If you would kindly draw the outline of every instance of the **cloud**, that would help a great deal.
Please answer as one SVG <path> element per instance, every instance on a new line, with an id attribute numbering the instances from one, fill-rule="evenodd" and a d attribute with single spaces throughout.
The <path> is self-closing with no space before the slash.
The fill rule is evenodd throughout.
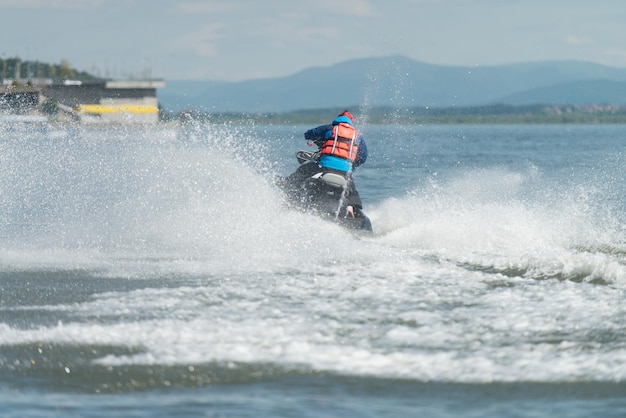
<path id="1" fill-rule="evenodd" d="M 354 16 L 361 17 L 370 17 L 376 15 L 373 11 L 369 1 L 365 0 L 345 0 L 340 3 L 345 10 L 346 13 Z"/>
<path id="2" fill-rule="evenodd" d="M 209 15 L 215 15 L 234 14 L 246 10 L 246 4 L 238 4 L 235 2 L 199 2 L 188 1 L 184 2 L 181 2 L 176 5 L 181 14 L 190 15 L 204 14 Z"/>
<path id="3" fill-rule="evenodd" d="M 167 42 L 160 48 L 163 52 L 174 53 L 190 53 L 196 56 L 213 56 L 217 54 L 217 45 L 218 41 L 224 38 L 222 31 L 224 25 L 217 23 L 206 25 L 197 30 L 193 31 L 172 39 Z"/>
<path id="4" fill-rule="evenodd" d="M 609 56 L 617 57 L 619 58 L 626 59 L 626 50 L 621 50 L 611 49 L 609 50 L 605 50 L 604 53 Z"/>
<path id="5" fill-rule="evenodd" d="M 97 8 L 104 4 L 105 0 L 0 0 L 0 7 L 30 9 L 66 9 L 64 10 L 73 9 L 88 9 Z"/>
<path id="6" fill-rule="evenodd" d="M 566 38 L 566 42 L 570 45 L 576 46 L 583 45 L 587 45 L 592 43 L 592 41 L 588 38 L 583 38 L 572 35 L 570 35 Z"/>

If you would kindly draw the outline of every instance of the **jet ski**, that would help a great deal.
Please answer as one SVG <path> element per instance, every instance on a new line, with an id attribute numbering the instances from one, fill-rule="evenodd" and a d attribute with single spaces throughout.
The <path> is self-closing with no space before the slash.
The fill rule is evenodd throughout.
<path id="1" fill-rule="evenodd" d="M 285 195 L 290 206 L 303 210 L 310 211 L 321 217 L 353 230 L 372 231 L 372 225 L 370 219 L 363 211 L 360 205 L 360 199 L 350 180 L 341 174 L 320 168 L 318 162 L 319 152 L 297 151 L 296 156 L 299 163 L 298 169 L 292 175 L 279 179 L 279 184 Z M 358 200 L 358 204 L 351 196 L 355 194 Z M 350 213 L 348 206 L 353 207 Z"/>

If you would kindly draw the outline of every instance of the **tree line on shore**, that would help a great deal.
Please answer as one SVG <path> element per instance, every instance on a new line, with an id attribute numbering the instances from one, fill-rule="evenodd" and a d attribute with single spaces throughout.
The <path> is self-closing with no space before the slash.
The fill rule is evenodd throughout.
<path id="1" fill-rule="evenodd" d="M 348 107 L 356 117 L 368 123 L 385 124 L 460 124 L 464 123 L 479 124 L 520 123 L 626 123 L 626 106 L 612 105 L 522 105 L 494 104 L 492 105 L 465 107 L 412 107 L 408 108 L 380 107 L 367 108 L 360 106 Z M 344 109 L 336 108 L 325 108 L 276 113 L 214 112 L 198 110 L 189 110 L 176 115 L 161 109 L 162 120 L 170 120 L 174 119 L 218 122 L 289 124 L 302 124 L 321 123 Z"/>
<path id="2" fill-rule="evenodd" d="M 30 80 L 37 79 L 47 79 L 58 80 L 75 79 L 84 81 L 99 80 L 101 79 L 87 72 L 74 69 L 67 59 L 61 59 L 60 63 L 56 64 L 27 60 L 23 60 L 18 57 L 8 58 L 3 57 L 0 66 L 0 79 L 4 80 L 9 79 L 17 83 L 21 82 L 25 84 Z"/>

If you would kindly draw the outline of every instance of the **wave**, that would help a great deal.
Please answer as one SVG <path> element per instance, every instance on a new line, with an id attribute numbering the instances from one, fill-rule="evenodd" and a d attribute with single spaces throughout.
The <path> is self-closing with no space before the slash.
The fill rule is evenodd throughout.
<path id="1" fill-rule="evenodd" d="M 93 132 L 65 141 L 40 142 L 35 146 L 24 138 L 6 143 L 1 163 L 6 163 L 0 179 L 0 192 L 3 198 L 0 222 L 0 257 L 4 269 L 92 270 L 100 274 L 153 277 L 167 271 L 176 274 L 201 274 L 205 272 L 273 271 L 306 265 L 310 256 L 309 242 L 320 243 L 333 239 L 337 249 L 331 259 L 344 255 L 349 258 L 352 235 L 337 226 L 287 208 L 278 189 L 272 183 L 277 170 L 276 163 L 256 135 L 240 127 L 222 126 L 208 129 L 193 141 L 178 141 L 174 131 L 160 129 Z"/>
<path id="2" fill-rule="evenodd" d="M 624 216 L 616 202 L 622 200 L 599 179 L 570 184 L 548 178 L 534 164 L 518 171 L 500 167 L 474 169 L 452 173 L 447 179 L 434 175 L 405 194 L 372 203 L 365 208 L 374 223 L 373 237 L 359 237 L 331 224 L 287 208 L 272 181 L 282 163 L 266 147 L 267 139 L 252 128 L 226 126 L 207 126 L 190 141 L 180 141 L 173 130 L 155 129 L 88 132 L 79 138 L 33 143 L 24 139 L 4 142 L 1 162 L 5 168 L 0 175 L 2 201 L 0 258 L 4 269 L 90 270 L 100 275 L 153 277 L 166 273 L 183 276 L 220 272 L 226 274 L 263 271 L 275 273 L 325 269 L 328 263 L 343 264 L 347 260 L 363 275 L 370 275 L 368 268 L 386 270 L 389 259 L 418 267 L 433 261 L 488 275 L 537 279 L 552 279 L 626 286 Z M 332 250 L 323 244 L 332 241 Z"/>
<path id="3" fill-rule="evenodd" d="M 369 212 L 381 241 L 389 245 L 460 266 L 472 270 L 512 277 L 565 280 L 626 285 L 624 216 L 619 207 L 613 207 L 602 194 L 603 190 L 593 184 L 571 186 L 553 182 L 543 176 L 536 167 L 531 166 L 524 172 L 498 168 L 473 170 L 443 182 L 433 179 L 422 188 L 412 190 L 403 197 L 387 199 Z"/>

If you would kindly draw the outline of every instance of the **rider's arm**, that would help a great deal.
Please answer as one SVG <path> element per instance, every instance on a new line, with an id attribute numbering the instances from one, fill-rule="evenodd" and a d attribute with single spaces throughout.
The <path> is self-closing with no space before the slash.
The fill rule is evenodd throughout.
<path id="1" fill-rule="evenodd" d="M 368 154 L 368 152 L 366 144 L 364 139 L 360 136 L 359 135 L 358 141 L 359 145 L 356 158 L 353 164 L 353 168 L 355 168 L 361 165 L 366 162 Z"/>
<path id="2" fill-rule="evenodd" d="M 309 141 L 313 141 L 320 140 L 325 138 L 325 135 L 328 130 L 332 129 L 332 125 L 322 125 L 315 128 L 313 128 L 309 130 L 304 133 L 304 138 Z"/>

